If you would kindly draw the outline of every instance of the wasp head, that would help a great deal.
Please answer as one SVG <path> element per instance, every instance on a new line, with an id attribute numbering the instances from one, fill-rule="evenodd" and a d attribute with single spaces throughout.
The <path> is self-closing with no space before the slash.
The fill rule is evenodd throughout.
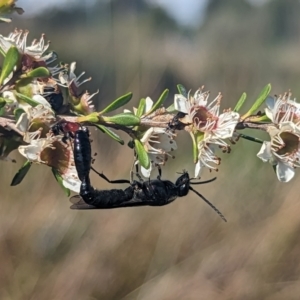
<path id="1" fill-rule="evenodd" d="M 189 192 L 190 180 L 188 172 L 184 172 L 176 181 L 175 184 L 177 188 L 178 192 L 178 196 L 181 197 L 186 196 L 188 193 Z"/>

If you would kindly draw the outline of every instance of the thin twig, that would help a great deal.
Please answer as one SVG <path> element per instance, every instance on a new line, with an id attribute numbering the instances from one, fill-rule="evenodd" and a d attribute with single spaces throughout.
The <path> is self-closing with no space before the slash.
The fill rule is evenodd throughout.
<path id="1" fill-rule="evenodd" d="M 8 118 L 0 117 L 0 126 L 4 128 L 9 131 L 12 130 L 19 134 L 19 135 L 23 136 L 24 134 L 23 132 L 19 130 L 16 126 L 15 121 Z"/>
<path id="2" fill-rule="evenodd" d="M 258 123 L 248 122 L 242 121 L 244 122 L 239 122 L 236 127 L 237 130 L 240 130 L 248 128 L 252 129 L 256 129 L 260 130 L 267 131 L 269 126 L 270 126 L 270 123 Z"/>

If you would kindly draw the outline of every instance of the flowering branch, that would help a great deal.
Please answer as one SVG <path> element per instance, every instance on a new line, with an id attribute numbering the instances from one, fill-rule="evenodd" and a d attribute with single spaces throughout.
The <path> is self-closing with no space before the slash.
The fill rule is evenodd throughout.
<path id="1" fill-rule="evenodd" d="M 223 95 L 219 93 L 213 100 L 209 100 L 210 93 L 201 87 L 193 94 L 178 84 L 178 94 L 174 94 L 174 103 L 169 107 L 164 107 L 165 100 L 170 96 L 167 88 L 155 102 L 149 97 L 143 98 L 139 101 L 138 107 L 131 110 L 125 109 L 123 113 L 112 114 L 115 110 L 128 104 L 132 97 L 132 93 L 124 94 L 112 102 L 100 112 L 95 111 L 92 99 L 97 95 L 98 91 L 91 94 L 81 86 L 92 78 L 82 79 L 84 72 L 79 75 L 75 73 L 76 63 L 52 65 L 57 59 L 55 52 L 49 50 L 49 42 L 45 43 L 45 35 L 27 45 L 28 31 L 16 30 L 7 37 L 0 35 L 0 52 L 4 59 L 0 75 L 0 158 L 8 161 L 10 152 L 17 149 L 27 160 L 12 181 L 12 185 L 19 184 L 29 171 L 32 163 L 36 163 L 50 166 L 56 179 L 64 188 L 69 195 L 70 189 L 78 193 L 81 185 L 74 163 L 73 151 L 71 143 L 66 143 L 66 136 L 54 127 L 58 124 L 63 124 L 71 134 L 79 126 L 94 126 L 121 144 L 125 142 L 116 134 L 115 130 L 121 130 L 128 134 L 131 140 L 129 144 L 134 149 L 137 156 L 136 164 L 140 164 L 142 176 L 149 177 L 155 168 L 166 164 L 169 158 L 174 158 L 173 152 L 177 149 L 176 137 L 179 130 L 190 134 L 193 147 L 193 160 L 195 164 L 195 177 L 200 177 L 203 169 L 218 170 L 220 163 L 219 151 L 230 153 L 231 148 L 229 142 L 235 143 L 240 137 L 263 145 L 257 155 L 262 161 L 271 163 L 280 181 L 288 183 L 294 176 L 296 167 L 300 166 L 300 105 L 291 98 L 291 92 L 278 96 L 270 97 L 271 86 L 267 84 L 246 113 L 240 114 L 247 97 L 244 92 L 233 109 L 220 109 Z M 269 134 L 269 142 L 239 132 L 249 128 L 255 135 L 255 130 L 262 130 Z M 14 11 L 21 12 L 21 8 L 16 8 L 14 2 L 9 0 L 9 10 L 0 5 L 0 14 Z M 264 111 L 259 111 L 263 105 L 267 105 Z"/>

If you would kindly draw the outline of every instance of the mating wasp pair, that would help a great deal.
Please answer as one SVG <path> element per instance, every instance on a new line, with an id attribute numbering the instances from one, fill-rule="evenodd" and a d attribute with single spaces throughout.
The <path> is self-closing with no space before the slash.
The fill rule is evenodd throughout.
<path id="1" fill-rule="evenodd" d="M 80 194 L 71 198 L 71 202 L 73 202 L 72 209 L 103 209 L 124 207 L 145 206 L 161 206 L 169 204 L 179 197 L 183 197 L 187 195 L 191 189 L 196 194 L 218 213 L 219 216 L 226 222 L 224 215 L 211 203 L 201 194 L 191 187 L 192 184 L 204 184 L 214 181 L 216 177 L 206 181 L 196 182 L 191 182 L 188 172 L 183 172 L 174 183 L 168 180 L 162 180 L 160 169 L 158 179 L 143 181 L 139 175 L 139 180 L 110 180 L 102 173 L 97 172 L 91 165 L 92 159 L 91 144 L 89 138 L 89 132 L 88 128 L 79 124 L 64 121 L 54 125 L 52 128 L 53 134 L 58 134 L 63 133 L 64 136 L 63 141 L 65 142 L 69 139 L 73 140 L 74 144 L 73 148 L 75 165 L 81 183 Z M 91 170 L 95 171 L 100 177 L 110 183 L 125 183 L 130 185 L 124 189 L 119 189 L 99 190 L 94 188 L 91 184 L 89 175 Z"/>

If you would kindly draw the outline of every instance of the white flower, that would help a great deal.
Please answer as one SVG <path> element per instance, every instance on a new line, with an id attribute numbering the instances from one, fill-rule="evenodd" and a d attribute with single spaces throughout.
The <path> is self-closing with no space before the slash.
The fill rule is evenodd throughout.
<path id="1" fill-rule="evenodd" d="M 77 93 L 78 87 L 87 82 L 91 80 L 91 77 L 90 77 L 86 79 L 81 82 L 79 81 L 81 77 L 86 73 L 84 72 L 83 71 L 80 75 L 76 76 L 75 72 L 76 66 L 76 62 L 72 62 L 70 65 L 69 70 L 66 68 L 68 67 L 66 64 L 65 69 L 65 71 L 60 72 L 59 77 L 60 83 L 64 86 L 68 87 L 73 91 L 73 95 L 77 95 L 78 97 Z M 69 73 L 67 72 L 68 70 L 69 72 Z"/>
<path id="2" fill-rule="evenodd" d="M 277 97 L 273 97 L 269 96 L 266 100 L 265 104 L 266 102 L 267 107 L 265 110 L 267 116 L 273 123 L 278 124 L 282 123 L 283 122 L 292 122 L 296 124 L 300 124 L 300 104 L 291 99 L 291 93 L 289 92 L 284 94 Z"/>
<path id="3" fill-rule="evenodd" d="M 276 169 L 277 176 L 279 181 L 286 182 L 290 181 L 294 177 L 295 173 L 295 168 L 300 166 L 300 129 L 296 125 L 291 122 L 284 122 L 279 125 L 279 128 L 274 127 L 270 127 L 268 130 L 271 138 L 271 142 L 265 141 L 257 155 L 261 159 L 265 162 L 271 163 Z"/>
<path id="4" fill-rule="evenodd" d="M 216 144 L 211 144 L 207 142 L 203 139 L 202 141 L 198 143 L 198 160 L 195 166 L 195 178 L 200 177 L 204 167 L 206 167 L 212 170 L 218 171 L 217 167 L 214 165 L 220 165 L 220 158 L 215 155 L 215 150 Z"/>
<path id="5" fill-rule="evenodd" d="M 19 146 L 18 151 L 31 162 L 41 164 L 45 164 L 56 169 L 63 178 L 63 185 L 67 188 L 76 192 L 79 193 L 81 184 L 81 182 L 78 177 L 74 162 L 73 150 L 70 145 L 67 145 L 61 141 L 62 137 L 61 135 L 54 136 L 48 134 L 46 138 L 43 138 L 31 140 L 30 144 L 25 146 Z"/>
<path id="6" fill-rule="evenodd" d="M 30 143 L 34 139 L 47 136 L 46 135 L 49 131 L 50 126 L 55 120 L 55 116 L 48 102 L 40 95 L 36 95 L 35 100 L 39 100 L 41 102 L 41 98 L 45 100 L 44 104 L 40 104 L 35 107 L 25 107 L 25 113 L 21 114 L 16 125 L 16 126 L 20 131 L 24 132 L 24 142 Z"/>
<path id="7" fill-rule="evenodd" d="M 53 53 L 43 54 L 49 49 L 50 43 L 45 44 L 44 35 L 41 35 L 40 41 L 34 40 L 29 47 L 27 44 L 27 38 L 30 31 L 15 30 L 14 32 L 10 33 L 8 37 L 3 37 L 5 36 L 0 35 L 0 47 L 3 52 L 7 53 L 11 46 L 17 47 L 20 53 L 27 55 L 31 57 L 37 61 L 47 61 L 47 63 L 53 62 L 52 58 L 55 56 Z"/>
<path id="8" fill-rule="evenodd" d="M 209 91 L 203 92 L 201 87 L 193 96 L 188 95 L 188 99 L 179 94 L 175 95 L 174 104 L 176 110 L 188 114 L 181 121 L 192 126 L 191 131 L 196 130 L 204 133 L 205 135 L 204 139 L 210 139 L 211 141 L 215 140 L 219 144 L 226 144 L 222 139 L 231 138 L 240 117 L 238 113 L 230 111 L 229 110 L 219 115 L 220 105 L 222 97 L 220 93 L 212 102 L 208 103 Z"/>
<path id="9" fill-rule="evenodd" d="M 141 140 L 143 144 L 145 149 L 147 152 L 151 163 L 149 169 L 145 169 L 144 167 L 141 167 L 141 171 L 144 177 L 150 177 L 151 172 L 153 168 L 157 166 L 164 165 L 166 161 L 167 161 L 169 157 L 173 158 L 173 155 L 170 154 L 170 152 L 177 149 L 177 145 L 174 139 L 174 134 L 169 133 L 164 129 L 162 128 L 150 127 L 144 134 Z"/>
<path id="10" fill-rule="evenodd" d="M 195 169 L 195 177 L 199 177 L 204 167 L 217 170 L 212 164 L 220 165 L 220 159 L 214 153 L 216 146 L 220 146 L 225 151 L 229 152 L 230 147 L 224 140 L 228 138 L 231 138 L 233 134 L 240 117 L 238 113 L 228 110 L 220 114 L 220 106 L 222 95 L 220 94 L 212 101 L 208 103 L 209 91 L 203 92 L 203 88 L 198 89 L 193 96 L 188 94 L 187 98 L 179 94 L 175 95 L 174 104 L 176 110 L 186 114 L 186 116 L 179 120 L 186 124 L 186 130 L 189 131 L 194 140 L 199 134 L 204 136 L 197 145 L 198 149 L 198 160 Z"/>
<path id="11" fill-rule="evenodd" d="M 100 91 L 98 91 L 90 95 L 87 91 L 83 94 L 79 87 L 86 82 L 91 80 L 91 77 L 84 80 L 80 82 L 80 78 L 86 73 L 84 71 L 78 76 L 75 75 L 76 62 L 71 62 L 70 66 L 68 71 L 67 66 L 65 66 L 65 70 L 59 73 L 59 79 L 60 83 L 59 84 L 63 86 L 68 88 L 70 98 L 70 102 L 82 113 L 87 114 L 94 112 L 94 106 L 92 103 L 91 98 L 95 95 Z"/>

